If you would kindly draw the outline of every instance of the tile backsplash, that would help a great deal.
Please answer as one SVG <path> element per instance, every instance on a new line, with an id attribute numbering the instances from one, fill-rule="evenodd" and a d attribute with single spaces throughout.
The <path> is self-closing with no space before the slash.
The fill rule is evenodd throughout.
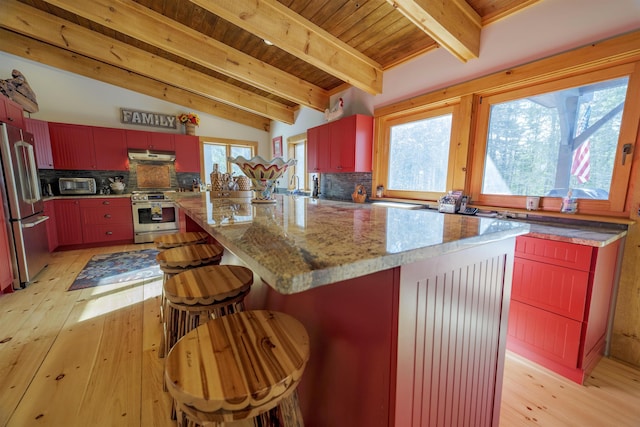
<path id="1" fill-rule="evenodd" d="M 325 173 L 320 175 L 320 183 L 319 187 L 320 193 L 319 197 L 332 200 L 339 200 L 352 201 L 351 195 L 354 191 L 357 185 L 361 184 L 367 189 L 367 201 L 371 197 L 372 185 L 372 173 Z"/>
<path id="2" fill-rule="evenodd" d="M 137 166 L 135 161 L 130 161 L 130 171 L 106 171 L 84 170 L 57 170 L 39 169 L 39 175 L 42 185 L 50 185 L 54 195 L 59 195 L 58 179 L 62 177 L 76 177 L 95 178 L 98 192 L 102 189 L 108 188 L 110 182 L 108 178 L 118 177 L 122 177 L 123 182 L 127 183 L 125 189 L 125 193 L 130 193 L 137 190 L 150 190 L 146 188 L 139 189 L 137 182 Z M 199 182 L 200 178 L 199 173 L 184 173 L 176 172 L 173 162 L 170 166 L 170 189 L 175 190 L 182 188 L 190 190 L 194 179 Z M 146 165 L 154 162 L 145 162 Z"/>

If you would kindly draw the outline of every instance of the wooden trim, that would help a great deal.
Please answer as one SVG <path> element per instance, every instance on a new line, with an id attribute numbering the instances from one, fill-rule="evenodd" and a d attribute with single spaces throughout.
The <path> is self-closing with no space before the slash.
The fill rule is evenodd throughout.
<path id="1" fill-rule="evenodd" d="M 528 64 L 508 69 L 453 86 L 438 89 L 428 93 L 394 104 L 377 109 L 373 112 L 375 117 L 390 115 L 434 104 L 452 102 L 466 95 L 474 94 L 483 95 L 487 92 L 500 90 L 504 91 L 528 84 L 530 85 L 556 78 L 578 75 L 584 72 L 640 60 L 640 30 L 622 36 L 590 44 L 572 51 L 560 54 Z"/>
<path id="2" fill-rule="evenodd" d="M 374 189 L 379 185 L 383 185 L 385 198 L 436 200 L 442 196 L 445 192 L 429 192 L 390 190 L 388 183 L 389 164 L 388 166 L 390 139 L 390 126 L 402 124 L 446 114 L 452 114 L 452 124 L 448 163 L 448 171 L 446 181 L 446 188 L 451 189 L 455 185 L 464 185 L 466 177 L 467 150 L 469 132 L 462 129 L 467 118 L 462 117 L 460 104 L 444 104 L 435 106 L 423 106 L 403 113 L 399 113 L 384 117 L 374 118 L 374 127 L 376 136 L 374 144 L 373 181 L 372 185 Z M 471 107 L 472 97 L 466 97 L 465 102 L 465 107 L 461 107 L 466 111 Z"/>

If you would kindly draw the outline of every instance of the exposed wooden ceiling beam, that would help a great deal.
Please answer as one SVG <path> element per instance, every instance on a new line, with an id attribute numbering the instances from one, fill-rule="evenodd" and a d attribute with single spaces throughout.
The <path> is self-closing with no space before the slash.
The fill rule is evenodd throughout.
<path id="1" fill-rule="evenodd" d="M 234 0 L 230 1 L 208 0 L 190 0 L 190 1 L 253 34 L 271 42 L 283 50 L 352 85 L 371 94 L 380 94 L 382 90 L 383 69 L 380 65 L 319 27 L 295 13 L 276 0 Z"/>
<path id="2" fill-rule="evenodd" d="M 177 64 L 84 28 L 13 0 L 3 0 L 0 4 L 0 26 L 5 28 L 80 54 L 195 93 L 259 115 L 289 124 L 294 124 L 294 112 L 291 108 L 248 91 Z"/>
<path id="3" fill-rule="evenodd" d="M 121 69 L 27 37 L 4 29 L 0 29 L 0 51 L 8 53 L 76 74 L 117 86 L 192 109 L 268 132 L 270 128 L 270 120 L 263 117 L 212 100 L 172 86 L 166 85 L 155 80 L 132 73 Z"/>
<path id="4" fill-rule="evenodd" d="M 319 111 L 323 111 L 329 103 L 329 96 L 325 90 L 265 63 L 202 34 L 130 0 L 104 0 L 100 2 L 88 2 L 84 0 L 45 0 L 51 4 L 166 51 L 273 94 Z"/>
<path id="5" fill-rule="evenodd" d="M 480 36 L 482 24 L 481 18 L 465 0 L 436 1 L 428 0 L 386 0 L 419 28 L 459 59 L 464 62 L 479 57 Z"/>

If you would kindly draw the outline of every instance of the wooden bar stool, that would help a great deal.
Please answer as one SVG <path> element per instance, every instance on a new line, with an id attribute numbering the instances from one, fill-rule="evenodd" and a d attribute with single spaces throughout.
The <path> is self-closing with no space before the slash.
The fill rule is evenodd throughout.
<path id="1" fill-rule="evenodd" d="M 196 327 L 213 318 L 244 310 L 244 298 L 248 294 L 253 283 L 253 272 L 246 267 L 234 265 L 210 265 L 191 269 L 173 276 L 166 281 L 163 286 L 165 305 L 166 320 L 163 324 L 164 340 L 164 351 L 161 356 L 166 355 L 179 339 Z"/>
<path id="2" fill-rule="evenodd" d="M 212 244 L 199 244 L 185 245 L 163 250 L 156 257 L 156 262 L 158 263 L 163 274 L 163 287 L 160 304 L 160 321 L 164 323 L 164 310 L 165 306 L 164 283 L 172 276 L 188 270 L 189 269 L 214 264 L 220 264 L 225 249 L 217 243 Z"/>
<path id="3" fill-rule="evenodd" d="M 224 422 L 253 419 L 254 425 L 269 426 L 303 426 L 303 421 L 300 412 L 295 391 L 309 358 L 309 338 L 304 326 L 297 320 L 285 313 L 260 310 L 238 312 L 211 320 L 186 334 L 170 351 L 165 362 L 165 382 L 174 401 L 179 426 L 222 426 Z"/>
<path id="4" fill-rule="evenodd" d="M 181 232 L 177 233 L 165 234 L 154 239 L 155 246 L 159 249 L 168 249 L 187 245 L 207 243 L 209 236 L 207 232 Z"/>

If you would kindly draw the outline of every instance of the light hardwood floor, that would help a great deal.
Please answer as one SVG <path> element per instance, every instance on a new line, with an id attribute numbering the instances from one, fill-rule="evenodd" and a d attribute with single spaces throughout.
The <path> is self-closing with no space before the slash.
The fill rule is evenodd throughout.
<path id="1" fill-rule="evenodd" d="M 158 302 L 161 286 L 161 280 L 148 281 L 142 285 L 102 286 L 84 290 L 66 291 L 77 274 L 94 254 L 153 247 L 149 245 L 127 245 L 53 253 L 50 264 L 34 283 L 24 290 L 0 297 L 0 426 L 22 427 L 29 426 L 175 426 L 169 417 L 170 400 L 161 385 L 163 360 L 157 357 L 161 331 L 158 315 Z M 501 427 L 528 426 L 598 426 L 640 426 L 640 371 L 610 359 L 602 359 L 585 386 L 579 386 L 508 352 L 502 398 Z"/>

